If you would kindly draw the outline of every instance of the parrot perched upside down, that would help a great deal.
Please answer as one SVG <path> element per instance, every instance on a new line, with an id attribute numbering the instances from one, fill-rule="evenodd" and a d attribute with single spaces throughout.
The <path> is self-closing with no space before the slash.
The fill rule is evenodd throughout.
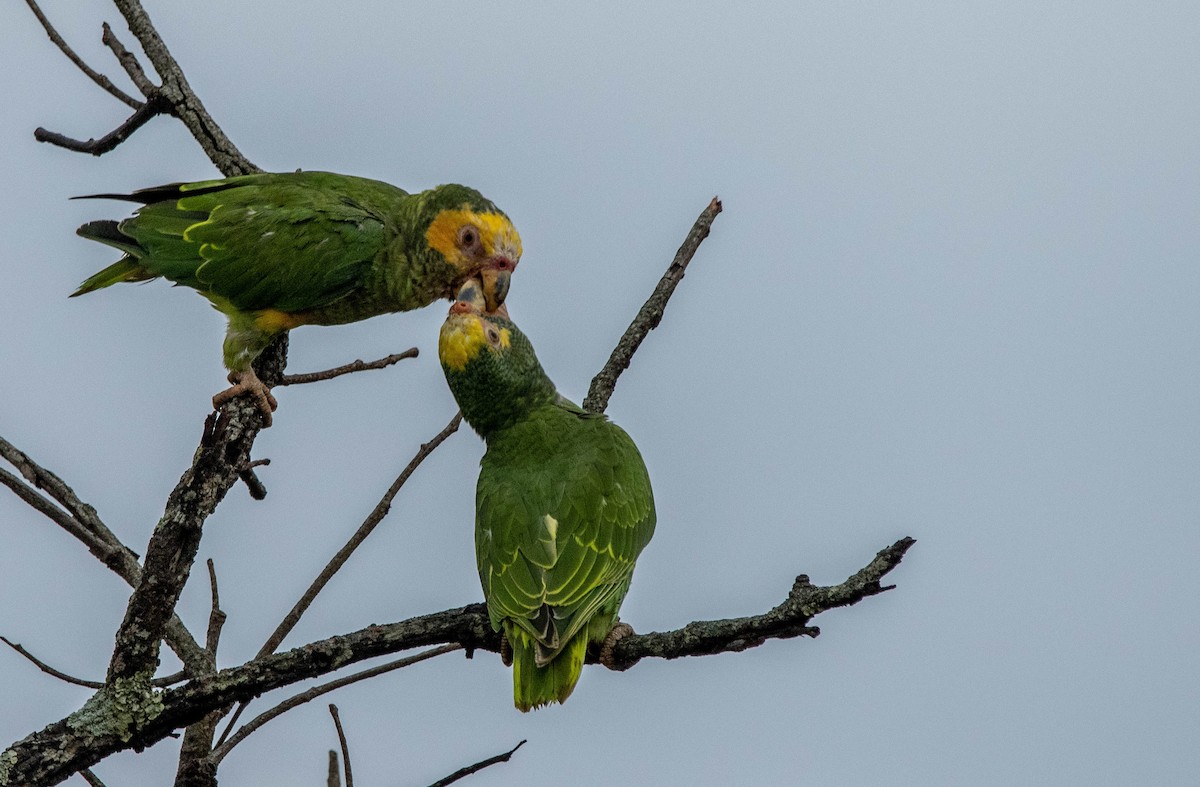
<path id="1" fill-rule="evenodd" d="M 88 195 L 143 203 L 134 216 L 120 221 L 92 221 L 80 227 L 77 234 L 124 251 L 126 257 L 84 281 L 72 297 L 119 283 L 162 278 L 197 290 L 229 318 L 223 356 L 232 387 L 213 396 L 214 408 L 244 392 L 254 397 L 269 427 L 276 400 L 252 369 L 252 362 L 277 334 L 305 324 L 329 325 L 353 322 L 382 314 L 419 308 L 442 298 L 452 298 L 465 283 L 474 278 L 490 312 L 501 308 L 522 250 L 519 236 L 507 216 L 474 189 L 449 183 L 414 195 L 380 181 L 322 172 L 255 174 L 217 180 L 173 184 L 121 194 Z"/>
<path id="2" fill-rule="evenodd" d="M 629 588 L 636 559 L 655 531 L 655 511 L 649 476 L 637 448 L 625 432 L 602 415 L 588 413 L 559 395 L 540 365 L 529 341 L 509 319 L 480 313 L 480 308 L 461 300 L 453 305 L 439 337 L 439 354 L 446 378 L 467 422 L 485 439 L 486 448 L 477 485 L 476 542 L 477 562 L 492 627 L 504 634 L 512 653 L 515 706 L 523 711 L 566 700 L 578 681 L 589 643 L 604 643 L 606 651 L 631 628 L 618 623 L 617 612 Z"/>

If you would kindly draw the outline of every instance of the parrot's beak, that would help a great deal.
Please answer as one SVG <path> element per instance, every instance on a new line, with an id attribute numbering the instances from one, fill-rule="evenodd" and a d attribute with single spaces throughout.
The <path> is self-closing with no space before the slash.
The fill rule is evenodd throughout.
<path id="1" fill-rule="evenodd" d="M 509 289 L 512 270 L 512 264 L 505 259 L 498 264 L 491 264 L 480 271 L 480 278 L 482 286 L 482 294 L 486 307 L 487 312 L 494 313 L 503 305 Z M 506 267 L 500 268 L 499 264 L 503 264 Z"/>
<path id="2" fill-rule="evenodd" d="M 485 310 L 486 302 L 483 292 L 483 283 L 480 276 L 473 276 L 465 281 L 460 287 L 455 297 L 451 309 L 452 313 L 467 313 L 472 311 L 481 313 Z"/>

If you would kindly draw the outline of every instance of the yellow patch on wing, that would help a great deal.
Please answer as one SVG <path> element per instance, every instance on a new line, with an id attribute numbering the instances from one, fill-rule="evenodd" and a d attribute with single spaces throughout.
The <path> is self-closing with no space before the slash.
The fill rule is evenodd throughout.
<path id="1" fill-rule="evenodd" d="M 431 223 L 426 233 L 426 240 L 430 247 L 438 251 L 446 259 L 457 266 L 465 261 L 458 245 L 458 232 L 463 225 L 473 224 L 478 230 L 486 257 L 490 257 L 503 250 L 519 259 L 522 250 L 520 237 L 515 228 L 506 216 L 492 212 L 480 213 L 467 209 L 443 210 Z"/>
<path id="2" fill-rule="evenodd" d="M 272 309 L 266 309 L 256 313 L 255 320 L 255 325 L 259 330 L 272 333 L 292 329 L 304 323 L 303 319 L 298 315 Z"/>
<path id="3" fill-rule="evenodd" d="M 451 315 L 443 325 L 439 337 L 439 358 L 445 366 L 455 371 L 462 371 L 470 360 L 477 356 L 483 346 L 487 344 L 482 320 L 477 315 Z"/>

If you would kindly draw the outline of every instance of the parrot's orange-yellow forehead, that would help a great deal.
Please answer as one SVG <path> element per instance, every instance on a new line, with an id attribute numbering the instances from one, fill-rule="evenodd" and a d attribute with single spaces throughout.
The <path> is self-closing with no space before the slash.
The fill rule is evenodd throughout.
<path id="1" fill-rule="evenodd" d="M 491 345 L 487 335 L 487 328 L 493 326 L 485 325 L 485 319 L 475 313 L 459 314 L 451 313 L 443 325 L 439 337 L 439 359 L 444 366 L 455 371 L 462 371 L 470 361 L 476 357 L 482 349 Z M 509 348 L 511 341 L 511 332 L 506 328 L 500 328 L 497 332 L 498 348 Z"/>
<path id="2" fill-rule="evenodd" d="M 520 237 L 510 220 L 502 214 L 494 212 L 478 212 L 464 208 L 455 210 L 444 210 L 437 215 L 426 231 L 426 239 L 430 247 L 441 253 L 444 258 L 453 262 L 461 258 L 462 254 L 458 246 L 459 229 L 467 224 L 473 224 L 478 230 L 486 257 L 491 257 L 498 254 L 512 257 L 511 262 L 519 260 L 522 250 Z"/>

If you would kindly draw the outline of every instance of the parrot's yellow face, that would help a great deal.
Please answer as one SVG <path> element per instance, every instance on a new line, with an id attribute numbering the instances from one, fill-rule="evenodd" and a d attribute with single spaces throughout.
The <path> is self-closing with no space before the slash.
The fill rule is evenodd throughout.
<path id="1" fill-rule="evenodd" d="M 439 337 L 439 359 L 444 366 L 459 373 L 485 349 L 494 352 L 506 350 L 511 346 L 511 331 L 506 327 L 498 325 L 481 314 L 477 306 L 465 300 L 458 300 L 452 306 L 449 314 L 441 329 Z"/>
<path id="2" fill-rule="evenodd" d="M 503 214 L 496 212 L 478 212 L 465 207 L 441 211 L 431 223 L 426 233 L 426 243 L 463 274 L 465 281 L 478 280 L 486 311 L 494 312 L 501 307 L 509 289 L 511 276 L 521 257 L 522 249 L 520 237 L 510 220 Z"/>

